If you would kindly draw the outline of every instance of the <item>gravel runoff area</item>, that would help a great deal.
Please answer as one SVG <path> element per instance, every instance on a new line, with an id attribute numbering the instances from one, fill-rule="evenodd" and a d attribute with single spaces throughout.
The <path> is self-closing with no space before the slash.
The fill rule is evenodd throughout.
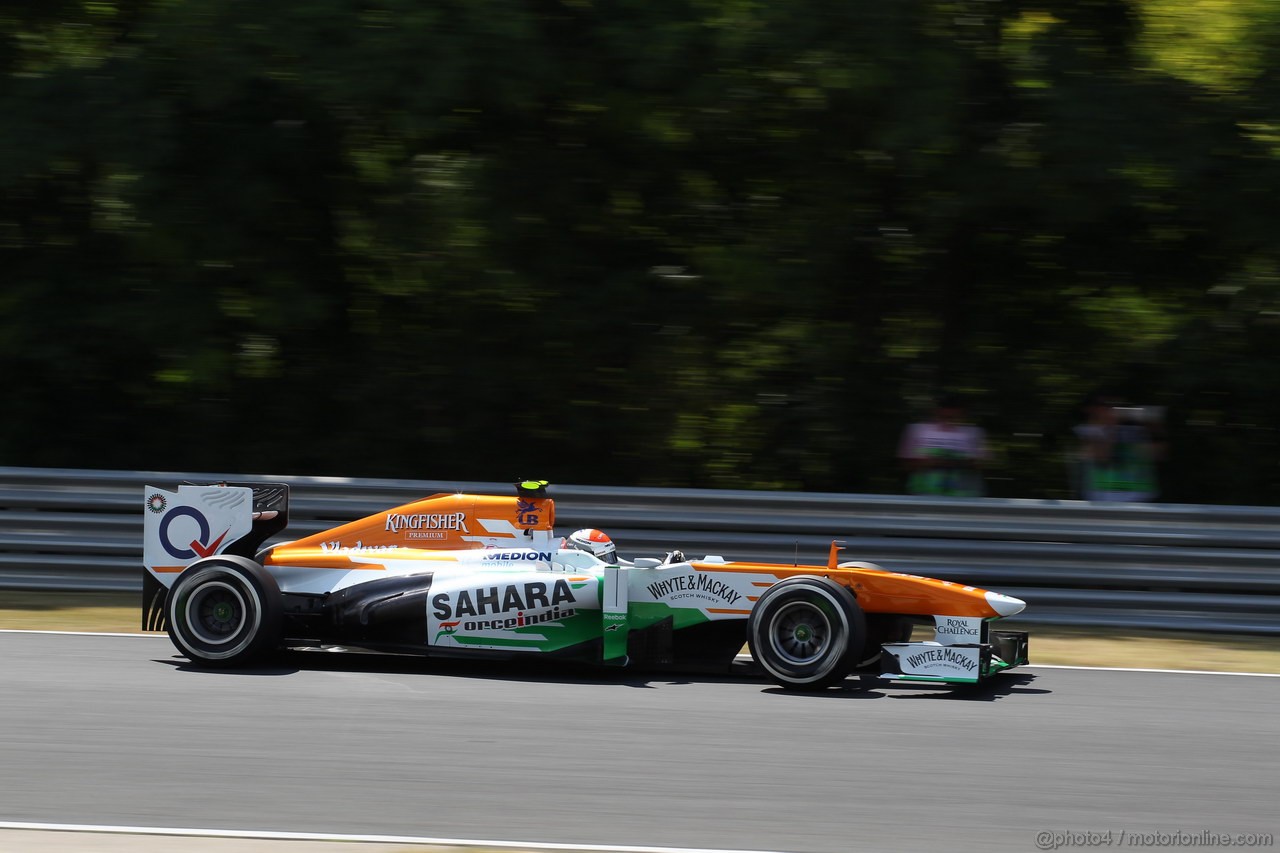
<path id="1" fill-rule="evenodd" d="M 420 843 L 371 843 L 367 842 L 287 840 L 256 838 L 231 838 L 78 831 L 0 829 L 0 851 L 7 853 L 429 853 L 542 853 L 547 848 L 529 847 L 511 847 L 493 848 L 474 846 L 449 846 Z M 588 848 L 575 848 L 575 853 L 592 853 Z"/>
<path id="2" fill-rule="evenodd" d="M 0 850 L 15 853 L 127 853 L 405 853 L 428 850 L 445 852 L 451 848 L 359 843 L 253 839 L 235 839 L 181 836 L 167 836 L 69 831 L 0 830 Z M 475 848 L 469 848 L 470 853 L 476 853 Z"/>
<path id="3" fill-rule="evenodd" d="M 629 847 L 597 848 L 584 845 L 556 844 L 541 845 L 498 842 L 445 844 L 423 841 L 400 841 L 320 840 L 266 837 L 233 837 L 182 834 L 183 830 L 155 833 L 126 831 L 134 827 L 112 828 L 106 831 L 96 831 L 92 828 L 79 829 L 13 828 L 0 821 L 0 853 L 613 853 L 670 851 L 675 853 L 681 848 L 639 848 Z M 689 849 L 686 853 L 700 853 Z"/>

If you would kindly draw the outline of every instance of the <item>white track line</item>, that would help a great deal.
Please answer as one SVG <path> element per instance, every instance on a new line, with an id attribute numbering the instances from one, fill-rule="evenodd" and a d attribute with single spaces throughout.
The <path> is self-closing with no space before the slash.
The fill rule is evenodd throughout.
<path id="1" fill-rule="evenodd" d="M 1189 670 L 1171 669 L 1113 667 L 1071 665 L 1027 664 L 1016 669 L 1056 669 L 1110 672 L 1145 673 L 1200 675 L 1218 675 L 1241 676 L 1273 678 L 1280 678 L 1280 673 Z M 750 655 L 741 654 L 735 657 L 736 662 L 747 663 L 753 661 Z"/>
<path id="2" fill-rule="evenodd" d="M 1280 673 L 1217 671 L 1174 669 L 1112 667 L 1068 665 L 1028 664 L 1018 668 L 1041 669 L 1055 669 L 1110 672 L 1202 675 L 1217 675 L 1274 678 L 1280 678 Z M 72 636 L 148 638 L 168 638 L 164 632 L 147 633 L 118 633 L 38 630 L 32 629 L 0 629 L 0 634 L 44 634 Z M 736 662 L 748 663 L 753 660 L 750 655 L 740 654 L 735 657 Z M 587 849 L 605 849 L 603 848 L 583 848 Z M 640 848 L 626 848 L 639 850 Z"/>
<path id="3" fill-rule="evenodd" d="M 169 828 L 0 821 L 0 830 L 52 831 L 159 836 L 173 836 L 292 841 L 431 845 L 451 847 L 570 851 L 605 851 L 609 853 L 769 853 L 769 851 L 754 851 L 701 848 L 523 842 L 387 835 L 367 835 L 183 828 Z"/>
<path id="4" fill-rule="evenodd" d="M 144 633 L 101 632 L 81 631 L 62 631 L 27 629 L 0 629 L 0 633 L 9 634 L 45 634 L 75 636 L 127 637 L 144 638 L 168 637 L 164 632 Z"/>
<path id="5" fill-rule="evenodd" d="M 1067 665 L 1029 664 L 1024 668 L 1041 669 L 1054 669 L 1140 673 L 1203 675 L 1222 675 L 1273 678 L 1280 678 L 1280 673 L 1217 671 L 1149 668 L 1099 667 Z"/>

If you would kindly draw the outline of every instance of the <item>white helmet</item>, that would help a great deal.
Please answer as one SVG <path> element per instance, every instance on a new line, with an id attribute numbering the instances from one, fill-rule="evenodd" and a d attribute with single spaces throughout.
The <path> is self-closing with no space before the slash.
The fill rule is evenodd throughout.
<path id="1" fill-rule="evenodd" d="M 599 530 L 587 528 L 579 530 L 571 534 L 563 540 L 562 547 L 581 550 L 591 554 L 606 563 L 617 563 L 616 547 L 608 535 Z"/>

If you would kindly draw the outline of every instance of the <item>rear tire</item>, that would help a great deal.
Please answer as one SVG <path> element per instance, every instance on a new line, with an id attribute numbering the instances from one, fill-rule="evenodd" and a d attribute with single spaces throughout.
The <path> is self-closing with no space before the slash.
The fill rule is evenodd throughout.
<path id="1" fill-rule="evenodd" d="M 865 617 L 854 596 L 847 588 L 821 577 L 798 576 L 776 583 L 760 596 L 748 621 L 748 641 L 754 658 L 774 681 L 787 690 L 819 690 L 843 681 L 861 659 L 867 636 Z"/>
<path id="2" fill-rule="evenodd" d="M 282 601 L 277 581 L 261 565 L 244 557 L 221 555 L 192 563 L 180 574 L 169 592 L 166 604 L 169 637 L 180 652 L 194 662 L 214 667 L 243 666 L 280 645 L 282 633 Z"/>

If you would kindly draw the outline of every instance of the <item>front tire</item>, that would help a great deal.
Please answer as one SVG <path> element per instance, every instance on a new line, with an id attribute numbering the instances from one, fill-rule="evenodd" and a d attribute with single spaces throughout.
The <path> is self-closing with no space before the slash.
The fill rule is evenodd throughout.
<path id="1" fill-rule="evenodd" d="M 775 584 L 761 595 L 748 621 L 748 640 L 753 656 L 775 682 L 785 688 L 795 690 L 819 690 L 843 681 L 859 662 L 865 645 L 867 632 L 865 617 L 854 596 L 848 589 L 822 577 L 796 576 Z"/>
<path id="2" fill-rule="evenodd" d="M 194 662 L 216 667 L 240 666 L 255 660 L 278 646 L 282 635 L 282 603 L 277 581 L 259 564 L 242 556 L 223 555 L 192 563 L 177 578 L 167 597 L 168 634 L 180 652 Z"/>

